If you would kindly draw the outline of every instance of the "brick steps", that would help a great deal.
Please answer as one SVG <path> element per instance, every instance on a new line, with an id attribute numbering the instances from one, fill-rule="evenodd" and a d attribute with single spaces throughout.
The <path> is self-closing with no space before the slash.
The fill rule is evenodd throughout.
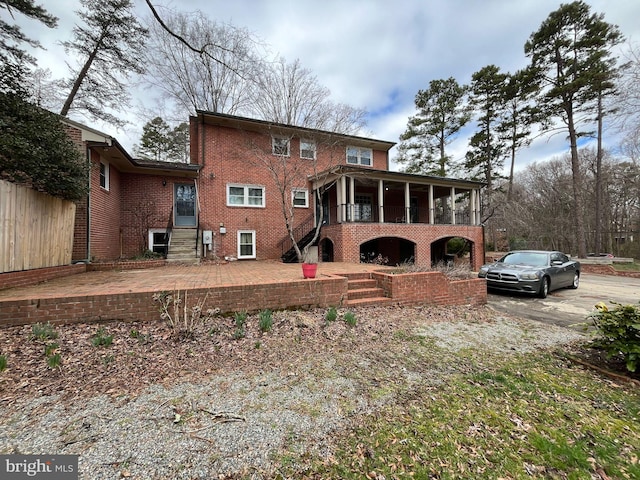
<path id="1" fill-rule="evenodd" d="M 368 306 L 381 305 L 393 304 L 393 299 L 386 297 L 383 289 L 377 286 L 377 281 L 371 277 L 371 273 L 356 273 L 354 274 L 347 274 L 348 284 L 347 299 L 342 303 L 346 307 Z"/>

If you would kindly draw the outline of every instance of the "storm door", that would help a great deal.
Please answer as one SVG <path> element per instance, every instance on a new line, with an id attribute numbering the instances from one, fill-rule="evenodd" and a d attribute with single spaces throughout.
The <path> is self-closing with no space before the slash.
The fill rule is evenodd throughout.
<path id="1" fill-rule="evenodd" d="M 196 192 L 194 184 L 175 184 L 174 189 L 174 213 L 174 226 L 196 226 Z"/>

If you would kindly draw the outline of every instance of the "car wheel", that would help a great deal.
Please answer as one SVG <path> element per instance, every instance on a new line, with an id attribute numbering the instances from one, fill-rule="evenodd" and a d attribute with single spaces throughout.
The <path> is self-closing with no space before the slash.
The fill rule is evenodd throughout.
<path id="1" fill-rule="evenodd" d="M 541 282 L 540 287 L 538 294 L 538 298 L 546 298 L 548 294 L 549 290 L 549 278 L 544 276 Z"/>
<path id="2" fill-rule="evenodd" d="M 580 276 L 579 272 L 575 272 L 574 274 L 572 286 L 571 284 L 570 288 L 573 289 L 577 289 L 579 286 Z"/>

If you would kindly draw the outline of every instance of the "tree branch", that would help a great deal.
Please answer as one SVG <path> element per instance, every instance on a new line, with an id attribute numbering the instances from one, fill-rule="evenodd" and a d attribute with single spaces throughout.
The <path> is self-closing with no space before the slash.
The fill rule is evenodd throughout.
<path id="1" fill-rule="evenodd" d="M 206 44 L 199 48 L 193 46 L 183 37 L 172 31 L 166 23 L 162 19 L 153 5 L 150 0 L 144 0 L 150 9 L 154 17 L 161 27 L 170 35 L 176 39 L 192 51 L 201 55 L 205 55 L 217 63 L 232 71 L 241 78 L 245 79 L 236 69 L 228 65 L 208 52 L 206 49 L 211 44 Z M 215 47 L 233 53 L 232 51 L 216 44 Z"/>

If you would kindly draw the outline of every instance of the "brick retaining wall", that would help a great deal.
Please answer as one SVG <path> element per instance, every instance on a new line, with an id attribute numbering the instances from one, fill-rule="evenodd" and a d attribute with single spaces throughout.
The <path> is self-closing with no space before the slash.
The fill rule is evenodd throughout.
<path id="1" fill-rule="evenodd" d="M 57 278 L 86 272 L 86 264 L 70 265 L 51 267 L 4 273 L 0 274 L 0 289 L 19 287 L 32 285 Z"/>
<path id="2" fill-rule="evenodd" d="M 160 319 L 159 304 L 153 302 L 152 298 L 153 292 L 132 292 L 132 293 L 85 296 L 76 296 L 8 301 L 3 302 L 0 311 L 0 326 L 7 326 L 49 322 L 56 324 L 88 322 L 112 320 L 133 321 L 151 321 Z M 217 307 L 224 313 L 244 310 L 249 311 L 257 311 L 268 308 L 273 309 L 324 307 L 339 305 L 347 289 L 347 277 L 324 276 L 314 280 L 302 280 L 293 282 L 228 286 L 213 288 L 188 290 L 187 305 L 192 306 L 206 296 L 205 309 Z"/>
<path id="3" fill-rule="evenodd" d="M 444 274 L 438 271 L 423 272 L 400 274 L 390 274 L 374 271 L 373 276 L 388 297 L 392 298 L 401 305 L 409 305 L 422 304 L 443 306 L 450 305 L 481 305 L 487 303 L 487 289 L 485 280 L 477 278 L 449 281 Z"/>

